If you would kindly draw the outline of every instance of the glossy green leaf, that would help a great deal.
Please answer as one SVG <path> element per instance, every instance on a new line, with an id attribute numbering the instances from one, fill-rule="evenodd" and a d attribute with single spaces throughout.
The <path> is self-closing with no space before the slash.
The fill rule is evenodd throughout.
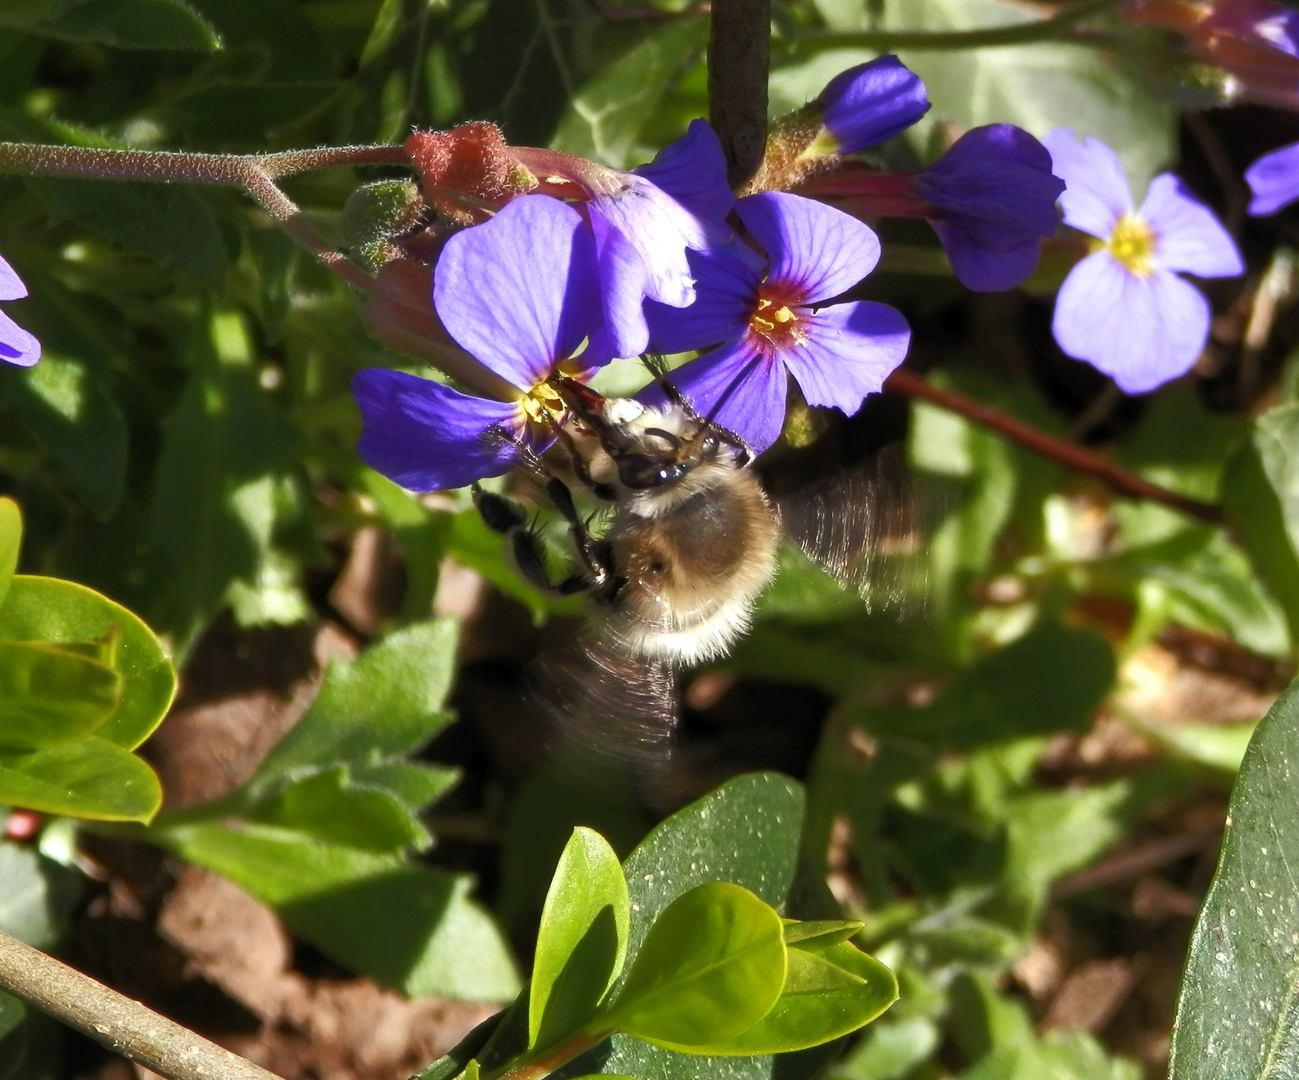
<path id="1" fill-rule="evenodd" d="M 52 746 L 91 733 L 105 721 L 119 705 L 122 678 L 109 666 L 87 657 L 42 644 L 0 641 L 0 748 L 28 750 Z"/>
<path id="2" fill-rule="evenodd" d="M 803 921 L 785 920 L 784 931 L 784 939 L 787 945 L 806 950 L 815 951 L 845 942 L 862 930 L 864 924 L 856 921 L 838 920 Z"/>
<path id="3" fill-rule="evenodd" d="M 0 5 L 0 25 L 17 25 L 43 35 L 70 41 L 91 42 L 122 48 L 195 50 L 207 52 L 220 48 L 221 42 L 214 30 L 183 0 L 76 0 L 70 3 L 46 5 L 43 13 L 33 5 L 23 5 L 24 11 L 7 17 Z"/>
<path id="4" fill-rule="evenodd" d="M 457 623 L 449 618 L 417 624 L 395 632 L 351 662 L 336 661 L 330 665 L 320 692 L 300 721 L 266 756 L 249 786 L 253 797 L 259 799 L 297 777 L 347 764 L 369 767 L 370 782 L 381 785 L 384 777 L 399 775 L 373 768 L 387 759 L 403 756 L 418 748 L 451 719 L 443 709 L 454 673 Z M 394 784 L 408 784 L 413 763 L 405 763 L 404 780 L 393 779 Z"/>
<path id="5" fill-rule="evenodd" d="M 0 496 L 0 606 L 3 606 L 4 600 L 17 566 L 22 537 L 22 517 L 18 505 L 11 499 Z"/>
<path id="6" fill-rule="evenodd" d="M 726 1042 L 699 1049 L 702 1054 L 769 1054 L 795 1051 L 826 1043 L 856 1030 L 878 1017 L 898 998 L 897 979 L 889 969 L 845 941 L 813 952 L 797 947 L 788 949 L 788 971 L 781 995 L 769 1012 L 753 1027 Z"/>
<path id="7" fill-rule="evenodd" d="M 166 714 L 176 690 L 175 671 L 151 630 L 136 615 L 91 589 L 69 582 L 51 578 L 16 575 L 0 612 L 0 640 L 70 644 L 96 641 L 117 634 L 112 666 L 121 678 L 121 703 L 94 735 L 129 750 L 135 748 L 151 733 Z"/>
<path id="8" fill-rule="evenodd" d="M 150 838 L 194 863 L 223 874 L 277 910 L 294 932 L 339 962 L 412 996 L 435 995 L 475 1001 L 507 1001 L 519 992 L 519 982 L 507 946 L 489 915 L 469 896 L 473 880 L 414 864 L 394 855 L 362 851 L 308 837 L 299 832 L 252 823 L 233 828 L 206 824 L 155 829 Z"/>
<path id="9" fill-rule="evenodd" d="M 781 921 L 774 909 L 743 888 L 722 881 L 700 886 L 677 898 L 655 921 L 637 954 L 619 995 L 604 1021 L 619 1030 L 672 1049 L 686 1050 L 731 1039 L 756 1024 L 779 998 L 786 974 L 786 952 Z"/>
<path id="10" fill-rule="evenodd" d="M 1230 1077 L 1245 1080 L 1280 1077 L 1299 1072 L 1299 935 L 1299 897 L 1292 868 L 1299 864 L 1299 810 L 1294 797 L 1299 765 L 1299 684 L 1290 685 L 1259 724 L 1243 760 L 1230 803 L 1227 828 L 1217 872 L 1196 923 L 1179 1000 L 1170 1069 L 1171 1080 Z"/>
<path id="11" fill-rule="evenodd" d="M 804 793 L 800 784 L 783 775 L 761 773 L 738 776 L 661 822 L 623 862 L 632 910 L 627 955 L 636 956 L 654 919 L 676 898 L 696 886 L 719 880 L 741 885 L 778 910 L 785 908 L 795 884 L 804 814 Z M 775 1059 L 766 1056 L 705 1058 L 673 1052 L 626 1035 L 615 1035 L 606 1052 L 582 1056 L 569 1066 L 576 1071 L 607 1070 L 648 1080 L 687 1080 L 704 1074 L 715 1080 L 766 1080 L 772 1076 Z M 811 1074 L 807 1068 L 787 1073 L 787 1080 Z M 785 1059 L 783 1069 L 793 1069 L 792 1061 Z"/>
<path id="12" fill-rule="evenodd" d="M 149 821 L 161 804 L 161 787 L 150 766 L 124 748 L 95 734 L 44 749 L 31 751 L 0 751 L 0 803 L 55 814 L 99 820 Z"/>
<path id="13" fill-rule="evenodd" d="M 529 1048 L 546 1047 L 578 1029 L 593 1016 L 608 987 L 621 972 L 625 954 L 630 913 L 627 887 L 618 857 L 603 837 L 588 828 L 576 828 L 561 856 L 544 905 L 533 966 L 529 1000 Z"/>
<path id="14" fill-rule="evenodd" d="M 555 149 L 600 161 L 616 168 L 627 168 L 641 128 L 649 120 L 672 81 L 679 74 L 687 59 L 704 46 L 708 31 L 707 19 L 699 17 L 666 20 L 643 36 L 639 42 L 582 86 L 572 99 L 551 144 Z"/>

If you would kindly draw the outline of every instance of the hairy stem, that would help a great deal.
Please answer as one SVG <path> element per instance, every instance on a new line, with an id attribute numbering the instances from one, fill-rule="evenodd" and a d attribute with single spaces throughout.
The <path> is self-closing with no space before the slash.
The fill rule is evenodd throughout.
<path id="1" fill-rule="evenodd" d="M 0 987 L 112 1050 L 171 1080 L 280 1080 L 274 1074 L 214 1044 L 20 941 L 0 932 Z"/>
<path id="2" fill-rule="evenodd" d="M 739 190 L 756 174 L 763 160 L 766 143 L 771 0 L 713 0 L 711 7 L 711 28 L 707 55 L 708 73 L 709 119 L 718 135 L 727 161 L 728 181 L 732 189 Z"/>
<path id="3" fill-rule="evenodd" d="M 294 241 L 327 268 L 364 292 L 374 291 L 373 279 L 325 240 L 310 221 L 275 182 L 276 178 L 317 168 L 385 164 L 409 165 L 408 157 L 400 146 L 327 147 L 248 156 L 182 152 L 142 151 L 0 142 L 0 174 L 109 180 L 222 185 L 238 187 L 251 197 Z"/>
<path id="4" fill-rule="evenodd" d="M 800 37 L 794 47 L 798 53 L 857 47 L 885 51 L 898 49 L 917 50 L 953 50 L 1020 45 L 1053 40 L 1069 41 L 1073 25 L 1116 6 L 1118 0 L 1081 0 L 1045 19 L 967 30 L 935 31 L 913 30 L 894 30 L 812 33 Z"/>
<path id="5" fill-rule="evenodd" d="M 1060 462 L 1070 469 L 1096 477 L 1121 496 L 1158 502 L 1209 524 L 1224 525 L 1228 522 L 1221 510 L 1215 506 L 1200 502 L 1155 484 L 1078 445 L 1053 437 L 1009 415 L 956 392 L 935 388 L 914 372 L 898 368 L 885 380 L 885 390 L 905 396 L 924 400 L 965 417 L 1004 436 L 1034 452 Z"/>

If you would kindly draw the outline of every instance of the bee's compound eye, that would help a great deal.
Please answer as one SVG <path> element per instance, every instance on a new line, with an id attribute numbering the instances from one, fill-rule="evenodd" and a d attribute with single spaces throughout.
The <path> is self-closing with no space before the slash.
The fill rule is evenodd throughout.
<path id="1" fill-rule="evenodd" d="M 631 489 L 642 490 L 674 482 L 682 477 L 688 469 L 681 463 L 664 464 L 661 460 L 646 455 L 632 454 L 619 459 L 618 464 L 620 478 L 625 486 Z"/>

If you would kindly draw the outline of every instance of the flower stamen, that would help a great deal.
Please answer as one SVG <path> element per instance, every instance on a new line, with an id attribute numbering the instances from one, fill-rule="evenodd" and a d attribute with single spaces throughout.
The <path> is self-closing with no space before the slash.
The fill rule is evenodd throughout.
<path id="1" fill-rule="evenodd" d="M 521 399 L 520 404 L 527 420 L 531 423 L 547 426 L 555 426 L 565 413 L 566 407 L 558 391 L 547 383 L 540 383 Z"/>
<path id="2" fill-rule="evenodd" d="M 1113 258 L 1136 277 L 1149 278 L 1154 274 L 1153 259 L 1157 239 L 1157 235 L 1150 225 L 1134 214 L 1126 213 L 1117 220 L 1105 246 Z"/>
<path id="3" fill-rule="evenodd" d="M 805 344 L 807 339 L 806 330 L 799 315 L 795 313 L 787 303 L 760 294 L 755 310 L 750 317 L 749 326 L 752 332 L 778 348 Z"/>

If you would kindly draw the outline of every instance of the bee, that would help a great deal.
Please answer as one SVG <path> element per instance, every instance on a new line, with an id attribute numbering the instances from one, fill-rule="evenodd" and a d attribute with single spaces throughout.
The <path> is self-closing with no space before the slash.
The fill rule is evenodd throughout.
<path id="1" fill-rule="evenodd" d="M 540 589 L 562 595 L 585 591 L 595 603 L 588 647 L 606 670 L 620 657 L 672 669 L 718 660 L 750 629 L 755 600 L 776 574 L 780 540 L 787 535 L 842 582 L 864 590 L 875 558 L 892 538 L 914 539 L 914 524 L 896 512 L 909 501 L 882 472 L 852 474 L 777 503 L 763 489 L 747 446 L 738 436 L 699 414 L 664 380 L 666 404 L 655 408 L 630 399 L 604 397 L 583 384 L 561 375 L 552 380 L 572 419 L 557 431 L 579 482 L 613 510 L 607 528 L 597 538 L 577 511 L 570 487 L 533 460 L 549 498 L 567 522 L 582 567 L 557 583 L 550 580 L 541 543 L 522 505 L 476 488 L 475 503 L 488 526 L 509 538 L 519 572 Z"/>

